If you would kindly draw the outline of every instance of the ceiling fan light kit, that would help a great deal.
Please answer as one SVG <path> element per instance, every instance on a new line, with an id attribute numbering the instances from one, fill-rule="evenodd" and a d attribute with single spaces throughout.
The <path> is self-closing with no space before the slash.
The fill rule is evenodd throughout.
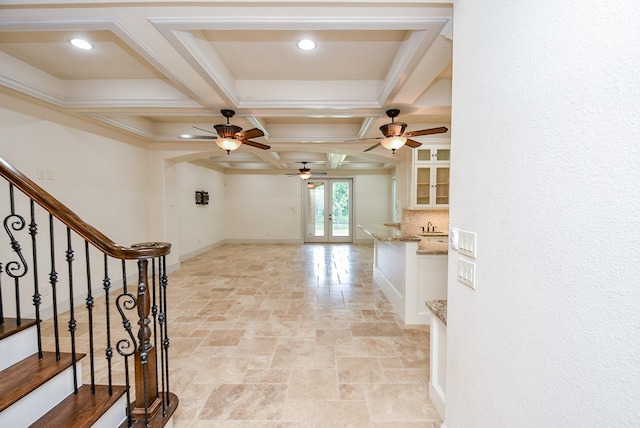
<path id="1" fill-rule="evenodd" d="M 213 139 L 220 148 L 227 151 L 227 155 L 232 151 L 237 149 L 243 144 L 258 148 L 263 150 L 267 150 L 271 148 L 270 146 L 250 140 L 250 138 L 255 138 L 265 136 L 262 130 L 255 128 L 243 132 L 241 127 L 231 124 L 229 119 L 235 115 L 234 110 L 223 109 L 220 114 L 227 119 L 226 124 L 218 124 L 213 126 L 217 135 L 200 135 L 182 134 L 178 138 L 189 139 Z M 194 128 L 207 132 L 214 132 L 199 128 L 194 126 Z"/>
<path id="2" fill-rule="evenodd" d="M 217 138 L 215 141 L 218 146 L 222 149 L 227 151 L 228 153 L 239 148 L 242 143 L 242 142 L 236 139 L 230 138 Z"/>
<path id="3" fill-rule="evenodd" d="M 286 175 L 293 176 L 298 176 L 300 179 L 305 180 L 309 179 L 312 175 L 324 175 L 328 174 L 326 172 L 322 172 L 312 171 L 306 167 L 307 161 L 302 161 L 303 167 L 298 170 L 300 172 L 292 174 L 288 174 Z"/>
<path id="4" fill-rule="evenodd" d="M 395 151 L 403 146 L 404 146 L 407 140 L 405 137 L 399 136 L 394 136 L 382 139 L 380 143 L 385 148 L 392 151 L 395 155 Z"/>
<path id="5" fill-rule="evenodd" d="M 408 124 L 401 122 L 395 122 L 395 118 L 400 114 L 400 110 L 396 109 L 391 109 L 386 111 L 386 115 L 391 118 L 391 123 L 385 124 L 379 128 L 384 137 L 377 137 L 381 141 L 364 150 L 365 153 L 381 145 L 388 150 L 391 150 L 394 155 L 396 150 L 406 145 L 413 148 L 419 147 L 423 144 L 406 137 L 422 136 L 448 132 L 448 128 L 444 127 L 432 128 L 404 133 Z"/>

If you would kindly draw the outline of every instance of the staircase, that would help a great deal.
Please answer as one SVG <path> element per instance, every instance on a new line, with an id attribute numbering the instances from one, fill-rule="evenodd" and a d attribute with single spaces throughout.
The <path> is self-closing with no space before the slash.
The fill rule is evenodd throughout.
<path id="1" fill-rule="evenodd" d="M 144 243 L 126 247 L 115 244 L 6 162 L 0 158 L 0 174 L 7 180 L 7 186 L 0 193 L 0 205 L 6 236 L 0 240 L 0 427 L 75 427 L 117 428 L 132 427 L 171 427 L 173 415 L 178 405 L 178 398 L 170 392 L 166 289 L 168 285 L 165 258 L 171 247 L 165 243 Z"/>

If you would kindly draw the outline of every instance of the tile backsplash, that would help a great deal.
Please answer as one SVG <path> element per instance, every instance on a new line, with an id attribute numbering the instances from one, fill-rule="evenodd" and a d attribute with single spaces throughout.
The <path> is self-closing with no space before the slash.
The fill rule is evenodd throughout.
<path id="1" fill-rule="evenodd" d="M 448 210 L 419 210 L 403 209 L 402 212 L 401 229 L 403 233 L 414 234 L 418 234 L 422 232 L 421 227 L 425 227 L 425 231 L 429 222 L 431 222 L 434 227 L 436 232 L 448 233 L 449 229 L 449 214 Z"/>

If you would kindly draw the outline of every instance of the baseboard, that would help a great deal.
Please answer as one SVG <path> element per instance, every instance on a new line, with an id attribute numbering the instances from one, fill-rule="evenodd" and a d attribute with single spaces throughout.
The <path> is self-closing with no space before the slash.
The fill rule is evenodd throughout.
<path id="1" fill-rule="evenodd" d="M 373 284 L 378 287 L 389 301 L 394 309 L 404 322 L 405 314 L 402 295 L 386 277 L 378 268 L 374 266 L 373 273 Z"/>
<path id="2" fill-rule="evenodd" d="M 217 243 L 211 244 L 188 253 L 179 256 L 179 262 L 183 262 L 208 251 L 215 248 L 225 244 L 227 242 L 223 240 L 224 241 L 218 241 Z"/>
<path id="3" fill-rule="evenodd" d="M 445 418 L 445 394 L 439 386 L 435 385 L 431 382 L 429 382 L 429 397 L 441 418 Z"/>
<path id="4" fill-rule="evenodd" d="M 300 244 L 302 243 L 300 239 L 228 239 L 223 242 L 229 244 Z"/>

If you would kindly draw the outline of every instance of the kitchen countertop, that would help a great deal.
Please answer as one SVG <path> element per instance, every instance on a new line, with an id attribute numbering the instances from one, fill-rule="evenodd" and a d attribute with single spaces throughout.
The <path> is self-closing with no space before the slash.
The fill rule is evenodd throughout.
<path id="1" fill-rule="evenodd" d="M 418 242 L 418 249 L 416 254 L 421 255 L 427 255 L 448 254 L 448 243 L 446 239 L 442 242 L 446 235 L 432 237 L 430 236 L 421 236 L 413 234 L 409 234 L 402 232 L 399 224 L 387 223 L 389 224 L 366 224 L 368 225 L 359 224 L 358 227 L 374 238 L 383 241 Z"/>
<path id="2" fill-rule="evenodd" d="M 418 242 L 421 241 L 421 237 L 411 234 L 405 234 L 395 225 L 388 226 L 384 224 L 366 225 L 359 224 L 358 227 L 374 238 L 383 241 L 414 241 Z"/>
<path id="3" fill-rule="evenodd" d="M 445 326 L 447 325 L 447 300 L 429 300 L 431 301 L 426 301 L 426 305 L 437 318 L 442 321 Z"/>

